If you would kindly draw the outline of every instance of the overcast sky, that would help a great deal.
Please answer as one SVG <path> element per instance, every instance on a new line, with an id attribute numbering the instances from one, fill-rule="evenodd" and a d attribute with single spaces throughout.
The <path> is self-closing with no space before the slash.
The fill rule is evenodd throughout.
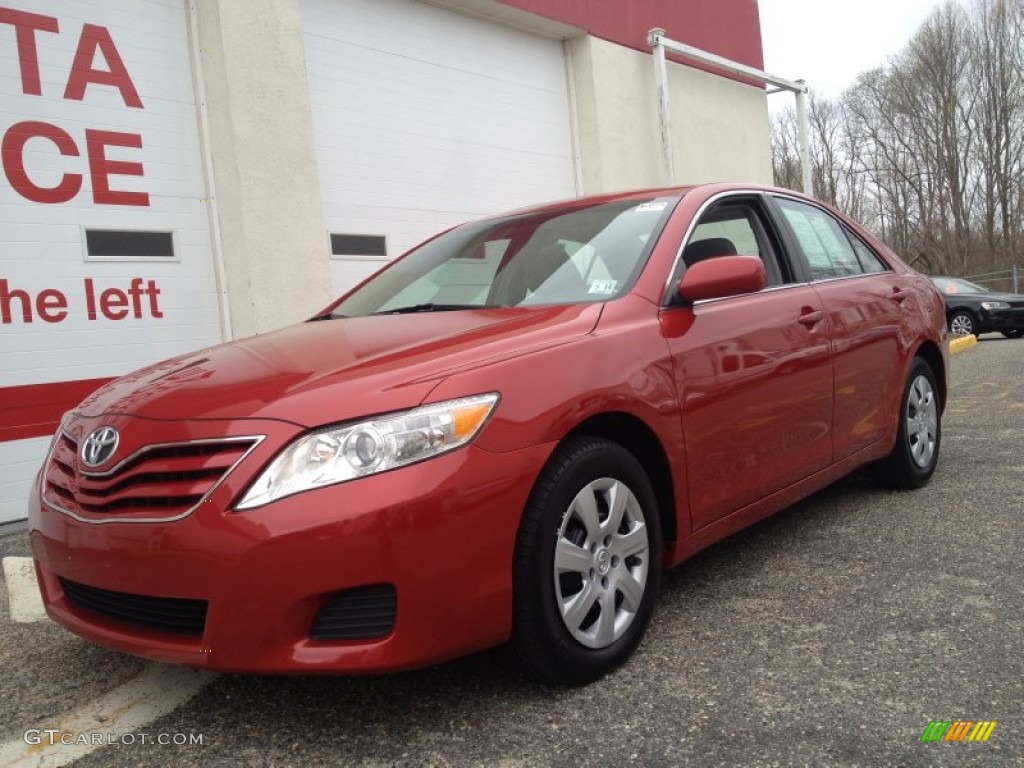
<path id="1" fill-rule="evenodd" d="M 804 79 L 814 91 L 827 96 L 836 96 L 853 83 L 860 72 L 880 66 L 889 57 L 899 52 L 934 7 L 939 6 L 939 0 L 860 0 L 856 2 L 837 2 L 833 0 L 758 0 L 766 71 L 777 76 L 789 79 Z M 774 111 L 776 102 L 790 104 L 792 100 L 780 94 L 769 99 Z"/>

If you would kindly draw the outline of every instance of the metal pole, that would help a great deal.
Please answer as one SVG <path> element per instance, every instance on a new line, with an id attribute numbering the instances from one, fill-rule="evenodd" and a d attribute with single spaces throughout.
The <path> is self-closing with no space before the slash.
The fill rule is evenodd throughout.
<path id="1" fill-rule="evenodd" d="M 1015 263 L 1013 266 L 1013 279 L 1014 293 L 1020 293 L 1019 281 L 1020 275 L 1019 268 Z"/>
<path id="2" fill-rule="evenodd" d="M 733 74 L 775 87 L 767 93 L 773 93 L 780 89 L 795 92 L 798 116 L 803 191 L 808 194 L 813 194 L 813 182 L 810 155 L 808 114 L 806 101 L 808 89 L 804 80 L 792 81 L 665 37 L 666 33 L 661 27 L 649 30 L 647 42 L 652 49 L 660 101 L 660 122 L 663 159 L 669 184 L 675 184 L 675 177 L 670 119 L 666 57 L 666 52 L 704 63 Z"/>
<path id="3" fill-rule="evenodd" d="M 664 29 L 657 28 L 650 31 L 648 37 L 648 42 L 652 49 L 655 68 L 656 81 L 659 93 L 659 108 L 661 147 L 662 159 L 667 182 L 670 186 L 675 184 L 675 173 L 672 136 L 665 46 L 662 43 L 662 38 L 666 33 Z"/>
<path id="4" fill-rule="evenodd" d="M 802 183 L 804 194 L 813 195 L 813 184 L 809 140 L 809 122 L 807 106 L 807 91 L 803 81 L 796 81 L 805 88 L 795 92 L 797 117 L 799 130 L 800 153 L 802 173 Z"/>
<path id="5" fill-rule="evenodd" d="M 709 52 L 679 42 L 665 37 L 665 31 L 659 28 L 650 30 L 647 43 L 653 47 L 655 40 L 669 51 L 683 57 L 709 64 L 717 68 L 790 91 L 807 91 L 804 82 L 788 80 Z"/>
<path id="6" fill-rule="evenodd" d="M 200 150 L 203 163 L 204 180 L 208 201 L 206 206 L 210 225 L 210 238 L 218 295 L 218 307 L 223 341 L 234 340 L 233 324 L 228 293 L 228 283 L 226 263 L 223 247 L 223 239 L 220 224 L 220 216 L 211 146 L 209 115 L 205 87 L 205 77 L 199 32 L 197 0 L 189 0 L 186 6 L 189 28 L 189 43 L 193 78 L 194 96 L 197 107 L 200 132 Z"/>

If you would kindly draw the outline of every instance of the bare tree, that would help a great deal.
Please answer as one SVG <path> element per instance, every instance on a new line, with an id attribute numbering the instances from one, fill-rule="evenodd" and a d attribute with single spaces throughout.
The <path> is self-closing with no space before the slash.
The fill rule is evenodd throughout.
<path id="1" fill-rule="evenodd" d="M 989 267 L 995 268 L 1011 256 L 1015 245 L 1021 239 L 1022 225 L 1019 215 L 1024 155 L 1024 52 L 1021 41 L 1021 20 L 1024 16 L 1024 0 L 990 0 L 976 3 L 974 14 L 972 76 L 978 87 L 978 142 L 975 159 L 981 169 L 981 214 Z"/>
<path id="2" fill-rule="evenodd" d="M 771 144 L 773 173 L 776 185 L 790 189 L 801 190 L 801 165 L 797 122 L 795 116 L 794 109 L 790 107 L 772 117 L 772 127 Z"/>
<path id="3" fill-rule="evenodd" d="M 970 7 L 947 0 L 932 13 L 900 53 L 876 69 L 861 74 L 854 85 L 838 99 L 811 97 L 809 112 L 812 172 L 815 194 L 868 224 L 909 260 L 934 271 L 968 273 L 973 270 L 1002 268 L 1024 260 L 1024 0 L 974 0 Z M 796 122 L 791 109 L 773 118 L 773 166 L 779 185 L 799 188 L 800 170 Z"/>

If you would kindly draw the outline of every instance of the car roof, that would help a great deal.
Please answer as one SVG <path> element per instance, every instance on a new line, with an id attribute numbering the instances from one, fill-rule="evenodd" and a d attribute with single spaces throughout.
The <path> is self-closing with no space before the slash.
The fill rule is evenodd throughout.
<path id="1" fill-rule="evenodd" d="M 758 183 L 726 182 L 711 182 L 701 184 L 663 187 L 643 188 L 557 200 L 517 209 L 486 217 L 482 219 L 499 218 L 510 215 L 516 215 L 547 212 L 563 209 L 567 210 L 579 207 L 623 200 L 657 197 L 675 197 L 679 198 L 688 193 L 699 190 L 712 194 L 731 191 L 744 192 L 776 192 L 804 199 L 831 208 L 828 204 L 797 191 Z"/>

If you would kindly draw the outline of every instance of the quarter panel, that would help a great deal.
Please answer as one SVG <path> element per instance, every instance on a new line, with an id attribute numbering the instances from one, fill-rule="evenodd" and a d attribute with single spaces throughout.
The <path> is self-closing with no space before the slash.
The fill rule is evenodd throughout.
<path id="1" fill-rule="evenodd" d="M 904 292 L 907 276 L 890 273 L 814 283 L 814 287 L 822 299 L 830 323 L 835 382 L 833 443 L 834 459 L 841 459 L 884 437 L 890 430 L 903 387 L 903 372 L 907 351 L 900 338 L 906 335 L 903 327 L 918 309 L 910 307 L 906 309 L 893 297 L 898 290 Z"/>

